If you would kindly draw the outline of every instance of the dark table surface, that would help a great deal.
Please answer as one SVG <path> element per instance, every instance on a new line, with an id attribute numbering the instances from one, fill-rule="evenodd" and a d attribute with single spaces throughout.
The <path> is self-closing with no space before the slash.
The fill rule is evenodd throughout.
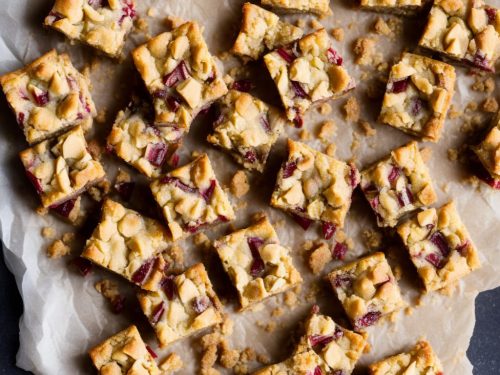
<path id="1" fill-rule="evenodd" d="M 470 347 L 467 354 L 474 366 L 474 375 L 500 375 L 500 315 L 498 311 L 500 304 L 500 287 L 480 294 L 476 301 L 476 325 Z M 15 367 L 15 358 L 19 343 L 18 334 L 18 321 L 22 311 L 21 300 L 13 277 L 6 267 L 2 256 L 0 256 L 0 307 L 0 325 L 1 329 L 0 346 L 0 375 L 20 375 L 29 373 Z M 447 374 L 451 375 L 461 375 L 459 374 Z"/>

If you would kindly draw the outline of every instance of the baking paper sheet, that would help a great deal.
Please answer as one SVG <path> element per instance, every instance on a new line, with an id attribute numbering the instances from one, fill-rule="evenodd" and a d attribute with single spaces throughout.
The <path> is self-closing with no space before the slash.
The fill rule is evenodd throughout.
<path id="1" fill-rule="evenodd" d="M 133 296 L 128 297 L 128 312 L 118 316 L 112 314 L 105 300 L 93 288 L 95 281 L 111 275 L 95 268 L 91 276 L 82 279 L 68 264 L 68 259 L 49 260 L 44 251 L 49 241 L 40 236 L 41 227 L 52 226 L 61 234 L 70 229 L 54 216 L 39 216 L 34 211 L 38 204 L 34 191 L 24 176 L 16 153 L 27 146 L 3 98 L 0 113 L 0 227 L 6 262 L 14 274 L 24 302 L 24 314 L 20 323 L 20 348 L 17 359 L 18 366 L 38 374 L 85 374 L 93 372 L 86 353 L 89 348 L 133 322 L 139 325 L 142 334 L 153 348 L 157 347 L 151 330 L 139 312 Z M 447 159 L 447 148 L 460 146 L 466 137 L 460 130 L 463 119 L 447 120 L 442 140 L 437 144 L 426 144 L 432 151 L 430 170 L 438 192 L 440 204 L 453 199 L 481 254 L 482 268 L 461 281 L 452 298 L 435 293 L 424 297 L 422 306 L 414 309 L 412 315 L 400 314 L 395 324 L 383 324 L 369 329 L 372 351 L 362 357 L 360 368 L 373 361 L 407 348 L 423 335 L 430 340 L 443 363 L 447 374 L 472 374 L 472 367 L 465 355 L 474 326 L 474 300 L 478 292 L 500 285 L 500 266 L 498 232 L 500 228 L 500 193 L 481 184 L 479 190 L 461 181 L 465 176 L 459 163 Z M 229 342 L 236 348 L 253 347 L 257 352 L 268 355 L 274 363 L 291 355 L 290 337 L 313 303 L 303 300 L 317 278 L 307 269 L 301 249 L 304 240 L 319 238 L 316 228 L 305 232 L 283 213 L 268 206 L 275 174 L 285 152 L 284 137 L 274 150 L 266 173 L 262 177 L 256 174 L 251 177 L 252 192 L 244 198 L 249 208 L 238 210 L 235 227 L 249 224 L 249 214 L 263 209 L 274 222 L 286 221 L 277 227 L 281 241 L 293 249 L 294 262 L 305 278 L 301 294 L 301 304 L 275 320 L 278 328 L 270 333 L 258 328 L 256 323 L 269 320 L 269 312 L 277 306 L 283 306 L 282 296 L 271 298 L 254 311 L 236 314 L 234 301 L 225 306 L 235 324 L 235 330 Z M 341 107 L 345 99 L 332 102 L 333 112 L 328 116 L 320 116 L 314 109 L 305 118 L 305 129 L 314 134 L 322 120 L 333 119 L 338 126 L 334 140 L 339 158 L 348 159 L 355 155 L 358 166 L 363 167 L 388 153 L 391 149 L 407 142 L 410 138 L 397 130 L 374 123 L 380 103 L 367 98 L 366 92 L 370 82 L 359 80 L 367 69 L 353 65 L 352 44 L 357 37 L 365 35 L 378 15 L 353 11 L 344 1 L 336 0 L 331 3 L 335 15 L 321 21 L 326 28 L 343 27 L 346 35 L 344 41 L 334 43 L 359 85 L 354 94 L 362 104 L 362 118 L 371 122 L 378 133 L 373 137 L 360 137 L 360 146 L 354 155 L 350 148 L 354 132 L 360 131 L 357 125 L 343 121 Z M 69 44 L 56 32 L 43 29 L 41 25 L 52 4 L 52 0 L 0 0 L 0 75 L 19 68 L 52 48 L 69 52 L 75 65 L 81 69 L 94 54 L 89 48 Z M 218 54 L 230 48 L 239 27 L 242 0 L 181 0 L 137 1 L 139 14 L 148 21 L 150 34 L 154 35 L 165 28 L 161 21 L 167 15 L 199 21 L 205 28 L 204 34 L 212 52 Z M 130 57 L 119 66 L 104 58 L 92 72 L 93 94 L 99 109 L 107 108 L 107 123 L 95 125 L 96 133 L 103 135 L 109 131 L 116 110 L 126 102 L 132 68 Z M 192 150 L 207 150 L 219 178 L 226 185 L 237 167 L 228 156 L 210 147 L 203 140 L 209 124 L 197 120 L 181 153 L 181 159 L 185 164 Z M 361 231 L 374 227 L 374 219 L 365 202 L 358 196 L 347 218 L 346 231 L 356 245 L 347 255 L 348 260 L 369 252 L 361 240 Z M 388 63 L 404 49 L 413 50 L 422 22 L 414 19 L 403 26 L 405 36 L 394 39 L 378 37 L 378 50 Z M 181 373 L 196 373 L 200 355 L 195 348 L 196 337 L 184 340 L 160 352 L 160 358 L 172 350 L 180 354 L 186 366 Z M 452 102 L 462 110 L 470 100 L 479 100 L 469 90 L 472 78 L 464 68 L 458 68 L 457 93 Z M 416 283 L 408 279 L 410 275 L 404 274 L 401 282 L 405 299 L 412 307 L 418 294 Z M 198 260 L 208 260 L 201 249 L 187 241 L 184 245 L 186 267 Z M 337 304 L 333 294 L 326 285 L 317 300 L 324 312 L 333 313 Z M 127 44 L 127 51 L 145 39 L 144 34 L 133 34 Z M 278 103 L 275 90 L 263 89 L 261 97 L 273 103 Z M 259 87 L 267 88 L 270 82 L 266 74 L 259 74 Z M 121 163 L 109 157 L 105 160 L 108 170 Z M 298 131 L 288 126 L 286 135 L 297 140 Z M 146 16 L 146 11 L 153 6 L 159 14 L 153 18 Z M 313 138 L 308 143 L 320 150 L 325 146 Z M 212 240 L 228 227 L 207 233 Z M 226 69 L 235 64 L 235 59 L 224 62 Z M 123 281 L 121 290 L 133 290 Z M 257 63 L 253 68 L 263 73 L 263 67 Z M 500 5 L 500 1 L 490 1 L 494 5 Z M 288 20 L 296 20 L 299 16 L 291 16 Z M 301 16 L 309 22 L 311 16 Z M 250 364 L 251 371 L 258 365 Z M 337 264 L 331 263 L 326 271 Z"/>

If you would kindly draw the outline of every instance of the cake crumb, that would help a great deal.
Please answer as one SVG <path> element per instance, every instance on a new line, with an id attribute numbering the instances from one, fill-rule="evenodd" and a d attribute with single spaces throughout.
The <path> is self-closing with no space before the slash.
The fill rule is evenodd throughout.
<path id="1" fill-rule="evenodd" d="M 359 149 L 360 145 L 360 137 L 358 132 L 355 131 L 351 134 L 353 134 L 353 137 L 351 145 L 351 150 L 354 154 Z"/>
<path id="2" fill-rule="evenodd" d="M 56 259 L 68 255 L 71 251 L 70 247 L 67 245 L 61 240 L 55 240 L 47 249 L 47 256 L 52 259 Z"/>
<path id="3" fill-rule="evenodd" d="M 311 139 L 311 135 L 309 131 L 305 129 L 302 129 L 299 133 L 299 139 L 304 141 L 309 140 Z"/>
<path id="4" fill-rule="evenodd" d="M 175 353 L 170 353 L 164 360 L 160 362 L 160 369 L 168 375 L 173 373 L 182 369 L 184 365 L 182 360 L 180 356 L 179 355 Z"/>
<path id="5" fill-rule="evenodd" d="M 293 291 L 286 291 L 284 295 L 284 302 L 286 306 L 293 309 L 294 308 L 298 305 L 298 299 L 296 293 Z"/>
<path id="6" fill-rule="evenodd" d="M 413 315 L 414 309 L 412 307 L 408 306 L 409 307 L 406 307 L 404 311 L 405 315 L 409 316 Z"/>
<path id="7" fill-rule="evenodd" d="M 449 183 L 444 183 L 443 185 L 442 183 L 440 187 L 443 192 L 447 193 L 451 190 L 450 189 Z"/>
<path id="8" fill-rule="evenodd" d="M 276 329 L 277 325 L 276 322 L 272 321 L 268 321 L 264 322 L 260 321 L 256 323 L 259 327 L 267 332 L 271 333 L 272 332 Z"/>
<path id="9" fill-rule="evenodd" d="M 498 111 L 499 106 L 497 100 L 494 98 L 486 98 L 483 102 L 481 106 L 484 112 L 493 113 Z"/>
<path id="10" fill-rule="evenodd" d="M 326 148 L 325 152 L 328 156 L 335 157 L 336 149 L 336 145 L 332 143 L 330 143 Z"/>
<path id="11" fill-rule="evenodd" d="M 98 112 L 96 117 L 95 120 L 98 123 L 103 124 L 106 122 L 107 116 L 107 110 L 105 109 L 100 109 Z"/>
<path id="12" fill-rule="evenodd" d="M 355 60 L 355 64 L 360 65 L 376 65 L 376 61 L 380 60 L 378 54 L 375 53 L 376 41 L 372 38 L 364 37 L 360 37 L 354 42 L 353 51 L 356 57 Z"/>
<path id="13" fill-rule="evenodd" d="M 471 101 L 467 103 L 465 108 L 465 112 L 472 112 L 477 110 L 478 108 L 478 103 L 474 101 Z"/>
<path id="14" fill-rule="evenodd" d="M 306 20 L 302 18 L 299 18 L 296 22 L 296 26 L 303 29 L 306 27 Z"/>
<path id="15" fill-rule="evenodd" d="M 37 207 L 36 210 L 35 210 L 38 215 L 43 216 L 47 215 L 49 211 L 49 209 L 40 205 L 40 206 Z"/>
<path id="16" fill-rule="evenodd" d="M 365 230 L 362 232 L 362 236 L 365 246 L 366 246 L 371 250 L 375 250 L 380 248 L 382 244 L 382 239 L 383 237 L 381 233 L 377 231 L 373 230 Z"/>
<path id="17" fill-rule="evenodd" d="M 120 313 L 123 310 L 125 298 L 121 296 L 118 288 L 117 284 L 107 279 L 103 279 L 95 284 L 94 286 L 97 292 L 99 292 L 103 297 L 107 299 L 111 306 L 113 312 L 116 314 Z"/>
<path id="18" fill-rule="evenodd" d="M 352 96 L 347 99 L 347 100 L 343 106 L 344 114 L 345 121 L 356 122 L 359 120 L 360 110 L 359 104 L 356 98 Z"/>
<path id="19" fill-rule="evenodd" d="M 199 232 L 194 235 L 193 240 L 195 245 L 198 246 L 202 247 L 206 250 L 208 250 L 211 246 L 211 242 L 207 235 L 202 232 Z"/>
<path id="20" fill-rule="evenodd" d="M 335 40 L 339 41 L 343 41 L 344 39 L 344 30 L 340 27 L 336 27 L 338 28 L 334 28 L 331 30 L 331 34 Z"/>
<path id="21" fill-rule="evenodd" d="M 458 284 L 458 282 L 454 282 L 452 283 L 447 285 L 443 288 L 438 290 L 438 292 L 442 295 L 449 297 L 451 297 L 454 293 Z"/>
<path id="22" fill-rule="evenodd" d="M 382 17 L 378 17 L 373 25 L 373 30 L 376 34 L 388 36 L 392 34 L 392 32 L 389 26 Z"/>
<path id="23" fill-rule="evenodd" d="M 220 344 L 221 353 L 220 356 L 219 361 L 222 366 L 223 367 L 229 369 L 234 368 L 237 364 L 240 358 L 240 354 L 238 350 L 232 349 L 229 346 L 225 340 L 223 340 Z"/>
<path id="24" fill-rule="evenodd" d="M 495 81 L 492 77 L 485 78 L 479 75 L 475 75 L 475 80 L 471 87 L 473 91 L 489 93 L 493 92 L 495 88 Z"/>
<path id="25" fill-rule="evenodd" d="M 200 365 L 202 370 L 206 370 L 212 368 L 216 362 L 217 360 L 217 347 L 218 346 L 214 345 L 212 346 L 208 346 L 204 351 L 201 358 Z"/>
<path id="26" fill-rule="evenodd" d="M 284 310 L 280 307 L 276 307 L 276 308 L 272 310 L 271 315 L 273 317 L 279 317 L 283 315 L 284 314 Z"/>
<path id="27" fill-rule="evenodd" d="M 308 263 L 309 267 L 313 273 L 313 274 L 317 275 L 317 274 L 321 273 L 326 265 L 333 260 L 331 251 L 329 247 L 326 243 L 323 243 L 313 250 L 309 256 Z"/>
<path id="28" fill-rule="evenodd" d="M 156 8 L 152 7 L 150 7 L 147 11 L 147 16 L 150 17 L 156 17 L 158 14 L 158 12 Z"/>
<path id="29" fill-rule="evenodd" d="M 51 227 L 43 227 L 41 233 L 44 238 L 46 238 L 50 239 L 54 238 L 55 234 L 55 230 Z"/>
<path id="30" fill-rule="evenodd" d="M 321 29 L 325 27 L 315 18 L 312 18 L 310 22 L 310 27 L 315 30 Z"/>
<path id="31" fill-rule="evenodd" d="M 373 128 L 369 122 L 364 120 L 360 120 L 359 123 L 360 126 L 365 136 L 370 137 L 375 136 L 376 134 L 376 129 Z"/>
<path id="32" fill-rule="evenodd" d="M 179 17 L 173 16 L 168 16 L 163 21 L 166 27 L 167 26 L 169 28 L 174 29 L 180 26 L 186 22 L 185 20 Z"/>
<path id="33" fill-rule="evenodd" d="M 139 17 L 135 20 L 134 25 L 134 31 L 140 33 L 147 33 L 149 28 L 149 24 L 146 19 L 142 18 L 143 17 Z"/>
<path id="34" fill-rule="evenodd" d="M 249 185 L 246 173 L 242 170 L 238 170 L 233 176 L 230 183 L 230 188 L 231 194 L 237 198 L 240 198 L 247 194 L 249 190 Z"/>
<path id="35" fill-rule="evenodd" d="M 270 357 L 265 354 L 259 353 L 261 354 L 257 354 L 256 360 L 260 363 L 266 365 L 270 363 Z"/>
<path id="36" fill-rule="evenodd" d="M 202 349 L 206 349 L 210 347 L 211 346 L 216 346 L 220 343 L 221 339 L 221 333 L 217 331 L 213 331 L 215 332 L 208 333 L 201 337 L 200 342 Z"/>
<path id="37" fill-rule="evenodd" d="M 461 116 L 462 112 L 459 110 L 457 108 L 453 103 L 450 107 L 448 114 L 448 117 L 451 119 L 455 119 Z"/>
<path id="38" fill-rule="evenodd" d="M 450 161 L 456 161 L 458 158 L 458 152 L 457 150 L 453 148 L 449 148 L 447 151 L 447 156 Z"/>
<path id="39" fill-rule="evenodd" d="M 245 363 L 252 361 L 255 361 L 257 356 L 253 348 L 247 347 L 241 352 L 240 357 L 240 362 Z"/>
<path id="40" fill-rule="evenodd" d="M 318 108 L 318 112 L 322 115 L 328 115 L 332 112 L 332 108 L 330 104 L 326 103 L 322 103 Z"/>
<path id="41" fill-rule="evenodd" d="M 322 123 L 319 129 L 318 136 L 319 139 L 323 142 L 327 142 L 331 141 L 331 138 L 335 135 L 336 129 L 336 125 L 333 121 L 329 120 L 327 120 Z"/>
<path id="42" fill-rule="evenodd" d="M 102 148 L 97 140 L 93 139 L 89 141 L 87 145 L 87 148 L 92 157 L 97 160 L 100 160 L 102 155 Z"/>

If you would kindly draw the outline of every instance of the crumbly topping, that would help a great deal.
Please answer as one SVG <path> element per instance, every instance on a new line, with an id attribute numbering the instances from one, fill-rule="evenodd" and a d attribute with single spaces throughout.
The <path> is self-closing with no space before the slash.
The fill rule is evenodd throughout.
<path id="1" fill-rule="evenodd" d="M 218 103 L 218 115 L 214 125 L 214 131 L 206 138 L 209 142 L 229 152 L 235 159 L 239 163 L 248 169 L 262 172 L 272 147 L 282 133 L 285 122 L 278 110 L 247 93 L 231 89 Z"/>
<path id="2" fill-rule="evenodd" d="M 372 126 L 368 121 L 364 120 L 360 120 L 359 122 L 359 126 L 360 126 L 365 136 L 370 137 L 375 136 L 376 134 L 376 129 L 372 127 Z"/>
<path id="3" fill-rule="evenodd" d="M 418 375 L 438 375 L 443 374 L 443 369 L 441 364 L 428 342 L 424 340 L 420 340 L 408 353 L 402 353 L 385 359 L 369 366 L 371 374 L 376 375 L 395 375 L 404 373 Z"/>
<path id="4" fill-rule="evenodd" d="M 165 229 L 155 220 L 141 216 L 138 212 L 128 209 L 114 201 L 107 199 L 104 203 L 102 209 L 101 220 L 88 241 L 81 256 L 103 267 L 112 271 L 147 290 L 154 290 L 157 286 L 158 281 L 162 278 L 166 265 L 162 256 L 158 254 L 170 246 L 170 239 Z"/>
<path id="5" fill-rule="evenodd" d="M 270 222 L 265 218 L 254 225 L 232 233 L 215 241 L 214 246 L 226 270 L 238 291 L 241 307 L 244 309 L 268 297 L 285 291 L 302 282 L 302 278 L 293 265 L 289 250 L 279 244 L 279 239 Z"/>
<path id="6" fill-rule="evenodd" d="M 439 140 L 446 117 L 453 96 L 456 75 L 453 67 L 444 63 L 414 54 L 405 53 L 400 61 L 392 67 L 387 86 L 379 119 L 381 122 L 411 134 L 420 136 L 425 140 L 429 140 L 435 142 Z"/>
<path id="7" fill-rule="evenodd" d="M 373 25 L 373 30 L 376 34 L 388 36 L 392 34 L 392 30 L 382 17 L 378 17 Z"/>
<path id="8" fill-rule="evenodd" d="M 322 115 L 329 115 L 332 111 L 332 107 L 327 103 L 322 103 L 318 108 L 318 112 Z"/>
<path id="9" fill-rule="evenodd" d="M 55 208 L 77 196 L 91 185 L 96 183 L 104 177 L 105 173 L 101 164 L 92 158 L 87 149 L 87 144 L 81 127 L 77 127 L 51 141 L 44 141 L 20 153 L 20 157 L 28 176 L 39 195 L 44 207 Z"/>
<path id="10" fill-rule="evenodd" d="M 59 55 L 56 51 L 52 50 L 20 70 L 5 75 L 0 78 L 0 83 L 10 106 L 14 112 L 18 123 L 23 131 L 28 143 L 34 144 L 57 135 L 77 125 L 85 126 L 92 123 L 92 119 L 96 114 L 96 109 L 89 90 L 90 80 L 78 72 L 72 64 L 68 55 L 64 54 Z"/>
<path id="11" fill-rule="evenodd" d="M 356 39 L 353 46 L 353 51 L 356 57 L 355 64 L 360 65 L 374 65 L 381 60 L 380 54 L 376 52 L 376 40 L 372 38 L 366 37 L 361 37 Z"/>
<path id="12" fill-rule="evenodd" d="M 483 102 L 481 106 L 482 110 L 489 113 L 496 113 L 498 110 L 499 109 L 499 105 L 496 99 L 489 97 L 491 98 L 486 98 Z"/>
<path id="13" fill-rule="evenodd" d="M 481 0 L 471 2 L 463 0 L 439 0 L 434 2 L 423 34 L 418 45 L 438 52 L 448 57 L 486 71 L 494 71 L 494 66 L 499 54 L 498 44 L 500 43 L 500 37 L 497 31 L 500 23 L 500 16 L 496 8 L 487 5 Z"/>
<path id="14" fill-rule="evenodd" d="M 500 116 L 497 115 L 493 120 L 491 129 L 487 133 L 485 137 L 479 145 L 472 148 L 484 167 L 489 173 L 494 180 L 500 179 Z"/>
<path id="15" fill-rule="evenodd" d="M 266 50 L 273 50 L 277 48 L 290 43 L 303 36 L 303 31 L 299 28 L 285 22 L 281 21 L 277 15 L 256 5 L 249 3 L 244 3 L 242 10 L 243 14 L 240 32 L 231 51 L 237 55 L 250 58 L 255 60 L 261 57 Z"/>
<path id="16" fill-rule="evenodd" d="M 134 373 L 148 375 L 160 375 L 160 371 L 142 339 L 136 327 L 133 325 L 111 337 L 99 345 L 90 350 L 89 354 L 95 367 L 96 367 L 100 374 L 122 374 L 124 375 Z"/>
<path id="17" fill-rule="evenodd" d="M 480 75 L 476 75 L 474 78 L 474 82 L 470 88 L 474 91 L 483 92 L 491 94 L 494 91 L 495 87 L 495 80 L 491 77 L 484 77 Z"/>
<path id="18" fill-rule="evenodd" d="M 155 113 L 155 123 L 164 127 L 164 138 L 170 142 L 176 142 L 189 130 L 191 123 L 198 113 L 227 92 L 227 88 L 218 69 L 214 59 L 209 52 L 198 23 L 192 22 L 186 22 L 170 32 L 166 32 L 158 35 L 134 50 L 132 54 L 135 65 L 153 98 Z"/>
<path id="19" fill-rule="evenodd" d="M 435 202 L 437 198 L 428 169 L 423 160 L 416 142 L 412 142 L 392 151 L 391 155 L 365 170 L 361 172 L 361 188 L 377 217 L 378 226 L 395 226 L 402 215 L 421 207 L 427 206 Z"/>
<path id="20" fill-rule="evenodd" d="M 343 41 L 344 39 L 344 30 L 340 27 L 336 27 L 338 28 L 333 28 L 331 31 L 331 33 L 334 39 L 338 41 Z"/>
<path id="21" fill-rule="evenodd" d="M 53 28 L 65 34 L 69 39 L 81 41 L 113 57 L 119 57 L 124 46 L 126 37 L 132 28 L 134 19 L 136 15 L 135 4 L 134 0 L 115 0 L 103 2 L 99 1 L 78 1 L 56 0 L 54 6 L 49 14 L 45 19 L 44 24 Z"/>
<path id="22" fill-rule="evenodd" d="M 230 187 L 231 194 L 238 198 L 240 198 L 247 194 L 249 190 L 250 186 L 249 187 L 248 179 L 246 173 L 242 170 L 238 170 L 233 176 L 231 180 Z"/>
<path id="23" fill-rule="evenodd" d="M 234 211 L 226 194 L 217 180 L 209 159 L 206 154 L 202 154 L 190 163 L 172 171 L 165 175 L 153 181 L 150 186 L 154 197 L 162 209 L 164 217 L 170 230 L 173 239 L 177 240 L 197 232 L 200 227 L 214 225 L 218 223 L 233 220 L 235 216 Z"/>
<path id="24" fill-rule="evenodd" d="M 425 285 L 427 291 L 438 290 L 468 274 L 480 266 L 478 254 L 467 230 L 460 219 L 453 202 L 448 203 L 437 209 L 433 208 L 422 211 L 415 215 L 408 221 L 398 226 L 397 230 L 405 245 Z"/>
<path id="25" fill-rule="evenodd" d="M 329 223 L 335 228 L 343 227 L 345 217 L 350 207 L 352 193 L 359 180 L 359 173 L 354 165 L 345 163 L 313 149 L 305 144 L 289 140 L 288 144 L 289 152 L 288 159 L 284 164 L 278 175 L 277 184 L 271 199 L 271 205 L 310 220 Z"/>
<path id="26" fill-rule="evenodd" d="M 336 125 L 332 120 L 328 120 L 323 122 L 320 126 L 318 134 L 318 138 L 323 142 L 326 143 L 330 143 L 333 139 L 334 136 L 337 129 Z"/>
<path id="27" fill-rule="evenodd" d="M 306 141 L 311 139 L 311 133 L 306 129 L 301 129 L 299 133 L 299 139 L 303 141 Z"/>
<path id="28" fill-rule="evenodd" d="M 347 99 L 347 100 L 343 106 L 345 120 L 349 122 L 357 122 L 359 119 L 360 113 L 360 109 L 359 104 L 356 98 L 352 96 Z"/>
<path id="29" fill-rule="evenodd" d="M 55 240 L 47 249 L 47 256 L 50 258 L 55 259 L 60 258 L 67 255 L 71 252 L 71 248 L 61 240 Z"/>
<path id="30" fill-rule="evenodd" d="M 207 273 L 202 263 L 198 263 L 177 276 L 165 275 L 157 282 L 157 292 L 140 292 L 138 297 L 142 310 L 153 327 L 161 346 L 164 347 L 177 340 L 183 338 L 203 329 L 217 324 L 222 321 L 222 306 L 213 289 Z"/>
<path id="31" fill-rule="evenodd" d="M 179 355 L 175 353 L 170 353 L 160 364 L 160 369 L 168 375 L 176 372 L 181 370 L 184 366 L 184 364 L 182 360 Z"/>
<path id="32" fill-rule="evenodd" d="M 328 276 L 333 289 L 342 304 L 347 315 L 356 331 L 362 331 L 367 327 L 377 323 L 380 318 L 399 310 L 404 306 L 399 287 L 390 267 L 383 253 L 378 252 L 371 255 L 338 268 L 331 272 Z"/>
<path id="33" fill-rule="evenodd" d="M 373 230 L 365 230 L 362 232 L 362 236 L 365 246 L 371 250 L 379 250 L 382 244 L 382 240 L 383 238 L 381 233 L 377 231 Z"/>
<path id="34" fill-rule="evenodd" d="M 43 227 L 41 233 L 44 238 L 48 238 L 49 239 L 54 238 L 56 232 L 55 231 L 53 227 Z"/>
<path id="35" fill-rule="evenodd" d="M 316 14 L 320 16 L 327 16 L 332 14 L 329 0 L 262 0 L 262 5 L 278 9 L 283 11 L 295 13 L 297 12 L 304 13 L 312 13 Z"/>
<path id="36" fill-rule="evenodd" d="M 355 82 L 350 76 L 346 69 L 342 66 L 343 60 L 336 50 L 330 45 L 328 34 L 324 28 L 304 37 L 289 47 L 279 49 L 264 56 L 264 61 L 268 70 L 276 85 L 286 110 L 287 117 L 290 121 L 294 121 L 297 127 L 301 127 L 303 122 L 302 116 L 311 106 L 315 102 L 338 97 L 344 94 L 355 86 Z"/>

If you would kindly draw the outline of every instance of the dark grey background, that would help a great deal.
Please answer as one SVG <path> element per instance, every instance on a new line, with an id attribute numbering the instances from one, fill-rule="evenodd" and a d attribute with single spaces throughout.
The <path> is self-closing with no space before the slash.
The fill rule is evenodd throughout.
<path id="1" fill-rule="evenodd" d="M 487 375 L 500 374 L 500 314 L 498 309 L 500 305 L 500 288 L 480 294 L 476 301 L 476 325 L 470 347 L 467 354 L 474 366 L 474 375 Z M 6 267 L 2 256 L 0 256 L 0 330 L 0 375 L 13 375 L 30 374 L 15 367 L 15 356 L 19 345 L 18 334 L 18 321 L 22 311 L 21 300 L 13 277 Z M 459 374 L 446 374 L 450 375 L 461 375 Z"/>

